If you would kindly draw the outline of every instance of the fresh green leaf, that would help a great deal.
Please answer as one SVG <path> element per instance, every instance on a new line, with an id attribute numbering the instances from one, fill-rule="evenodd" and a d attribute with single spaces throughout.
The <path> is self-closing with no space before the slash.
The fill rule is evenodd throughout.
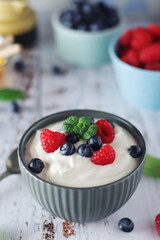
<path id="1" fill-rule="evenodd" d="M 79 118 L 79 123 L 80 123 L 89 127 L 90 125 L 90 118 L 85 116 L 83 116 Z"/>
<path id="2" fill-rule="evenodd" d="M 145 163 L 144 172 L 142 172 L 146 175 L 152 176 L 155 177 L 160 177 L 160 158 L 157 158 L 152 156 L 148 154 L 147 154 Z"/>
<path id="3" fill-rule="evenodd" d="M 98 128 L 96 124 L 91 124 L 93 125 L 90 125 L 88 129 L 83 135 L 83 139 L 87 140 L 95 135 L 96 135 L 97 129 Z"/>
<path id="4" fill-rule="evenodd" d="M 19 99 L 22 99 L 24 96 L 24 92 L 20 90 L 13 89 L 7 88 L 2 88 L 4 89 L 0 89 L 0 101 L 15 101 Z"/>

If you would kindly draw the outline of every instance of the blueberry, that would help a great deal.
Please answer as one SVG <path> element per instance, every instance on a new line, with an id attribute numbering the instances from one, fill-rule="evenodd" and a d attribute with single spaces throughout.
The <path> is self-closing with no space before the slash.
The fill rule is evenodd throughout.
<path id="1" fill-rule="evenodd" d="M 118 228 L 122 231 L 127 232 L 131 232 L 134 228 L 134 224 L 131 219 L 127 218 L 123 218 L 119 221 L 118 226 Z"/>
<path id="2" fill-rule="evenodd" d="M 15 62 L 14 67 L 17 72 L 24 72 L 24 71 L 26 67 L 25 63 L 23 61 L 19 60 L 20 61 Z"/>
<path id="3" fill-rule="evenodd" d="M 131 145 L 128 149 L 129 154 L 134 158 L 137 158 L 142 156 L 142 148 L 141 150 L 140 146 L 136 145 Z"/>
<path id="4" fill-rule="evenodd" d="M 89 117 L 90 119 L 90 124 L 94 124 L 95 122 L 93 117 Z"/>
<path id="5" fill-rule="evenodd" d="M 82 156 L 83 157 L 92 157 L 93 153 L 92 149 L 89 145 L 85 144 L 81 144 L 78 148 L 77 150 L 78 154 Z"/>
<path id="6" fill-rule="evenodd" d="M 101 138 L 97 135 L 94 136 L 89 139 L 88 138 L 87 144 L 91 147 L 93 151 L 98 151 L 102 146 L 102 142 Z"/>
<path id="7" fill-rule="evenodd" d="M 73 143 L 69 142 L 66 143 L 64 143 L 60 148 L 60 152 L 61 150 L 62 155 L 67 156 L 71 155 L 75 153 L 75 147 Z"/>
<path id="8" fill-rule="evenodd" d="M 20 111 L 20 105 L 19 107 L 18 103 L 14 102 L 11 103 L 12 107 L 12 111 L 15 113 L 19 113 Z"/>
<path id="9" fill-rule="evenodd" d="M 73 13 L 70 11 L 65 11 L 65 12 L 61 14 L 60 18 L 60 22 L 65 26 L 69 28 L 72 28 L 73 26 Z"/>
<path id="10" fill-rule="evenodd" d="M 43 161 L 37 158 L 33 158 L 30 162 L 28 166 L 30 170 L 34 173 L 38 173 L 37 174 L 41 172 L 43 170 L 44 166 L 44 165 Z"/>
<path id="11" fill-rule="evenodd" d="M 52 71 L 55 75 L 59 75 L 63 74 L 64 71 L 63 70 L 60 66 L 56 65 L 54 65 L 52 69 Z"/>
<path id="12" fill-rule="evenodd" d="M 115 127 L 115 126 L 113 122 L 113 121 L 106 119 L 106 121 L 107 121 L 111 124 L 114 129 Z"/>
<path id="13" fill-rule="evenodd" d="M 98 22 L 94 22 L 96 23 L 91 23 L 89 26 L 89 30 L 92 32 L 101 30 L 100 29 L 100 24 L 99 26 Z"/>
<path id="14" fill-rule="evenodd" d="M 82 13 L 86 15 L 90 14 L 92 11 L 92 5 L 86 2 L 85 1 L 82 5 Z"/>
<path id="15" fill-rule="evenodd" d="M 75 143 L 79 141 L 79 137 L 73 132 L 70 133 L 66 136 L 67 140 L 67 142 Z"/>

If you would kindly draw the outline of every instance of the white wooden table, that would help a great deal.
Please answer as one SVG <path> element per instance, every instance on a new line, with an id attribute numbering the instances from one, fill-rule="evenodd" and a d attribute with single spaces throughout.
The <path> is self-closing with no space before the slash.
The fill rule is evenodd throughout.
<path id="1" fill-rule="evenodd" d="M 23 55 L 24 60 L 27 64 L 27 69 L 25 74 L 17 73 L 13 70 L 13 65 L 15 57 L 9 66 L 6 76 L 6 80 L 2 82 L 4 86 L 12 86 L 25 90 L 26 94 L 24 100 L 20 101 L 21 110 L 20 114 L 15 114 L 11 111 L 11 107 L 10 103 L 0 103 L 0 174 L 5 170 L 5 163 L 9 154 L 17 145 L 24 131 L 34 122 L 42 117 L 55 112 L 68 109 L 85 108 L 102 110 L 116 114 L 128 120 L 132 123 L 141 131 L 145 138 L 147 145 L 148 152 L 160 157 L 160 111 L 154 112 L 134 109 L 124 101 L 119 91 L 111 64 L 95 69 L 68 68 L 68 72 L 62 76 L 57 76 L 53 75 L 51 69 L 54 64 L 61 64 L 55 53 L 51 28 L 48 13 L 38 15 L 39 31 L 39 40 L 35 48 L 25 51 Z M 155 179 L 143 176 L 141 181 L 136 191 L 129 201 L 119 210 L 112 215 L 100 221 L 92 223 L 82 224 L 71 223 L 52 216 L 41 207 L 31 196 L 21 176 L 22 175 L 11 175 L 0 182 L 0 240 L 62 240 L 67 238 L 71 240 L 119 240 L 123 239 L 132 240 L 158 240 L 159 238 L 155 228 L 154 221 L 156 214 L 160 212 L 160 179 Z M 135 225 L 134 230 L 130 233 L 126 233 L 119 231 L 117 225 L 119 220 L 124 217 L 128 217 L 132 219 Z"/>

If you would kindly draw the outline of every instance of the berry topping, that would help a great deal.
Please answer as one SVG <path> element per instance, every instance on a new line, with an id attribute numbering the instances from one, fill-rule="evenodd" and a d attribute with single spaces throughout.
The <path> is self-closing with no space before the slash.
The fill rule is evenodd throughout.
<path id="1" fill-rule="evenodd" d="M 79 141 L 79 137 L 73 132 L 70 133 L 66 136 L 67 142 L 75 143 Z"/>
<path id="2" fill-rule="evenodd" d="M 61 150 L 62 155 L 66 156 L 73 155 L 71 154 L 75 153 L 75 147 L 73 143 L 69 142 L 66 142 L 68 143 L 64 143 L 60 148 L 60 152 Z"/>
<path id="3" fill-rule="evenodd" d="M 114 125 L 113 121 L 106 119 L 106 121 L 107 121 L 111 124 L 114 129 L 115 127 L 115 123 Z"/>
<path id="4" fill-rule="evenodd" d="M 87 144 L 91 147 L 93 151 L 98 151 L 102 146 L 102 142 L 101 138 L 97 135 L 94 136 L 89 139 L 88 138 Z"/>
<path id="5" fill-rule="evenodd" d="M 43 169 L 44 168 L 44 164 L 43 161 L 37 158 L 33 158 L 29 163 L 28 166 L 30 170 L 34 173 L 35 173 L 39 174 Z"/>
<path id="6" fill-rule="evenodd" d="M 120 220 L 118 224 L 118 227 L 121 231 L 126 232 L 131 232 L 134 228 L 134 224 L 131 219 L 127 218 L 124 218 L 120 219 Z"/>
<path id="7" fill-rule="evenodd" d="M 123 46 L 127 47 L 131 44 L 130 43 L 132 37 L 133 31 L 131 30 L 129 30 L 125 32 L 120 39 L 120 45 Z"/>
<path id="8" fill-rule="evenodd" d="M 64 143 L 66 142 L 66 135 L 62 133 L 56 132 L 54 132 L 48 129 L 43 129 L 40 135 L 41 145 L 44 151 L 48 153 L 54 152 L 56 150 Z"/>
<path id="9" fill-rule="evenodd" d="M 128 149 L 129 154 L 134 158 L 137 158 L 142 156 L 142 148 L 141 150 L 140 146 L 136 145 L 131 145 Z"/>
<path id="10" fill-rule="evenodd" d="M 12 105 L 12 109 L 14 113 L 19 113 L 20 111 L 20 107 L 17 102 L 13 102 L 11 103 Z"/>
<path id="11" fill-rule="evenodd" d="M 24 72 L 26 68 L 26 66 L 24 62 L 20 60 L 16 62 L 15 61 L 14 67 L 17 72 Z"/>
<path id="12" fill-rule="evenodd" d="M 160 25 L 156 25 L 155 23 L 150 23 L 148 27 L 148 28 L 150 32 L 155 38 L 160 40 Z"/>
<path id="13" fill-rule="evenodd" d="M 93 117 L 89 117 L 90 119 L 90 124 L 94 124 L 95 122 L 94 123 L 94 118 Z"/>
<path id="14" fill-rule="evenodd" d="M 92 149 L 89 145 L 85 144 L 81 144 L 78 148 L 77 151 L 80 156 L 85 157 L 92 157 L 93 153 Z"/>
<path id="15" fill-rule="evenodd" d="M 104 165 L 109 164 L 114 162 L 115 158 L 116 157 L 115 152 L 112 146 L 108 144 L 104 146 L 100 149 L 100 150 L 94 153 L 91 159 L 92 162 L 97 165 Z"/>
<path id="16" fill-rule="evenodd" d="M 99 120 L 96 123 L 96 124 L 98 128 L 97 133 L 95 134 L 99 135 L 102 141 L 102 143 L 110 143 L 114 140 L 115 134 L 114 129 L 111 124 L 107 121 L 103 119 Z"/>
<path id="17" fill-rule="evenodd" d="M 155 218 L 155 223 L 158 235 L 160 236 L 160 212 Z"/>

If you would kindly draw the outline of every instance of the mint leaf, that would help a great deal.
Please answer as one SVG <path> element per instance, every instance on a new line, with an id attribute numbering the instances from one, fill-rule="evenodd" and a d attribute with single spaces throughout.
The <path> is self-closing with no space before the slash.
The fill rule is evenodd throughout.
<path id="1" fill-rule="evenodd" d="M 96 135 L 97 129 L 98 128 L 96 124 L 91 124 L 93 125 L 90 125 L 88 129 L 83 135 L 83 139 L 86 140 L 87 140 L 95 135 Z"/>
<path id="2" fill-rule="evenodd" d="M 69 133 L 73 131 L 73 128 L 74 126 L 66 122 L 64 122 L 63 125 L 64 128 L 67 133 Z"/>
<path id="3" fill-rule="evenodd" d="M 85 116 L 81 116 L 83 117 L 80 117 L 79 122 L 80 123 L 89 127 L 90 125 L 90 118 Z"/>
<path id="4" fill-rule="evenodd" d="M 150 176 L 156 177 L 160 177 L 160 158 L 156 158 L 152 156 L 149 154 L 147 154 L 146 157 L 145 165 L 144 169 L 143 174 Z"/>
<path id="5" fill-rule="evenodd" d="M 13 89 L 7 88 L 2 88 L 4 89 L 0 89 L 0 101 L 14 101 L 20 99 L 22 99 L 24 96 L 24 92 L 20 90 Z"/>

